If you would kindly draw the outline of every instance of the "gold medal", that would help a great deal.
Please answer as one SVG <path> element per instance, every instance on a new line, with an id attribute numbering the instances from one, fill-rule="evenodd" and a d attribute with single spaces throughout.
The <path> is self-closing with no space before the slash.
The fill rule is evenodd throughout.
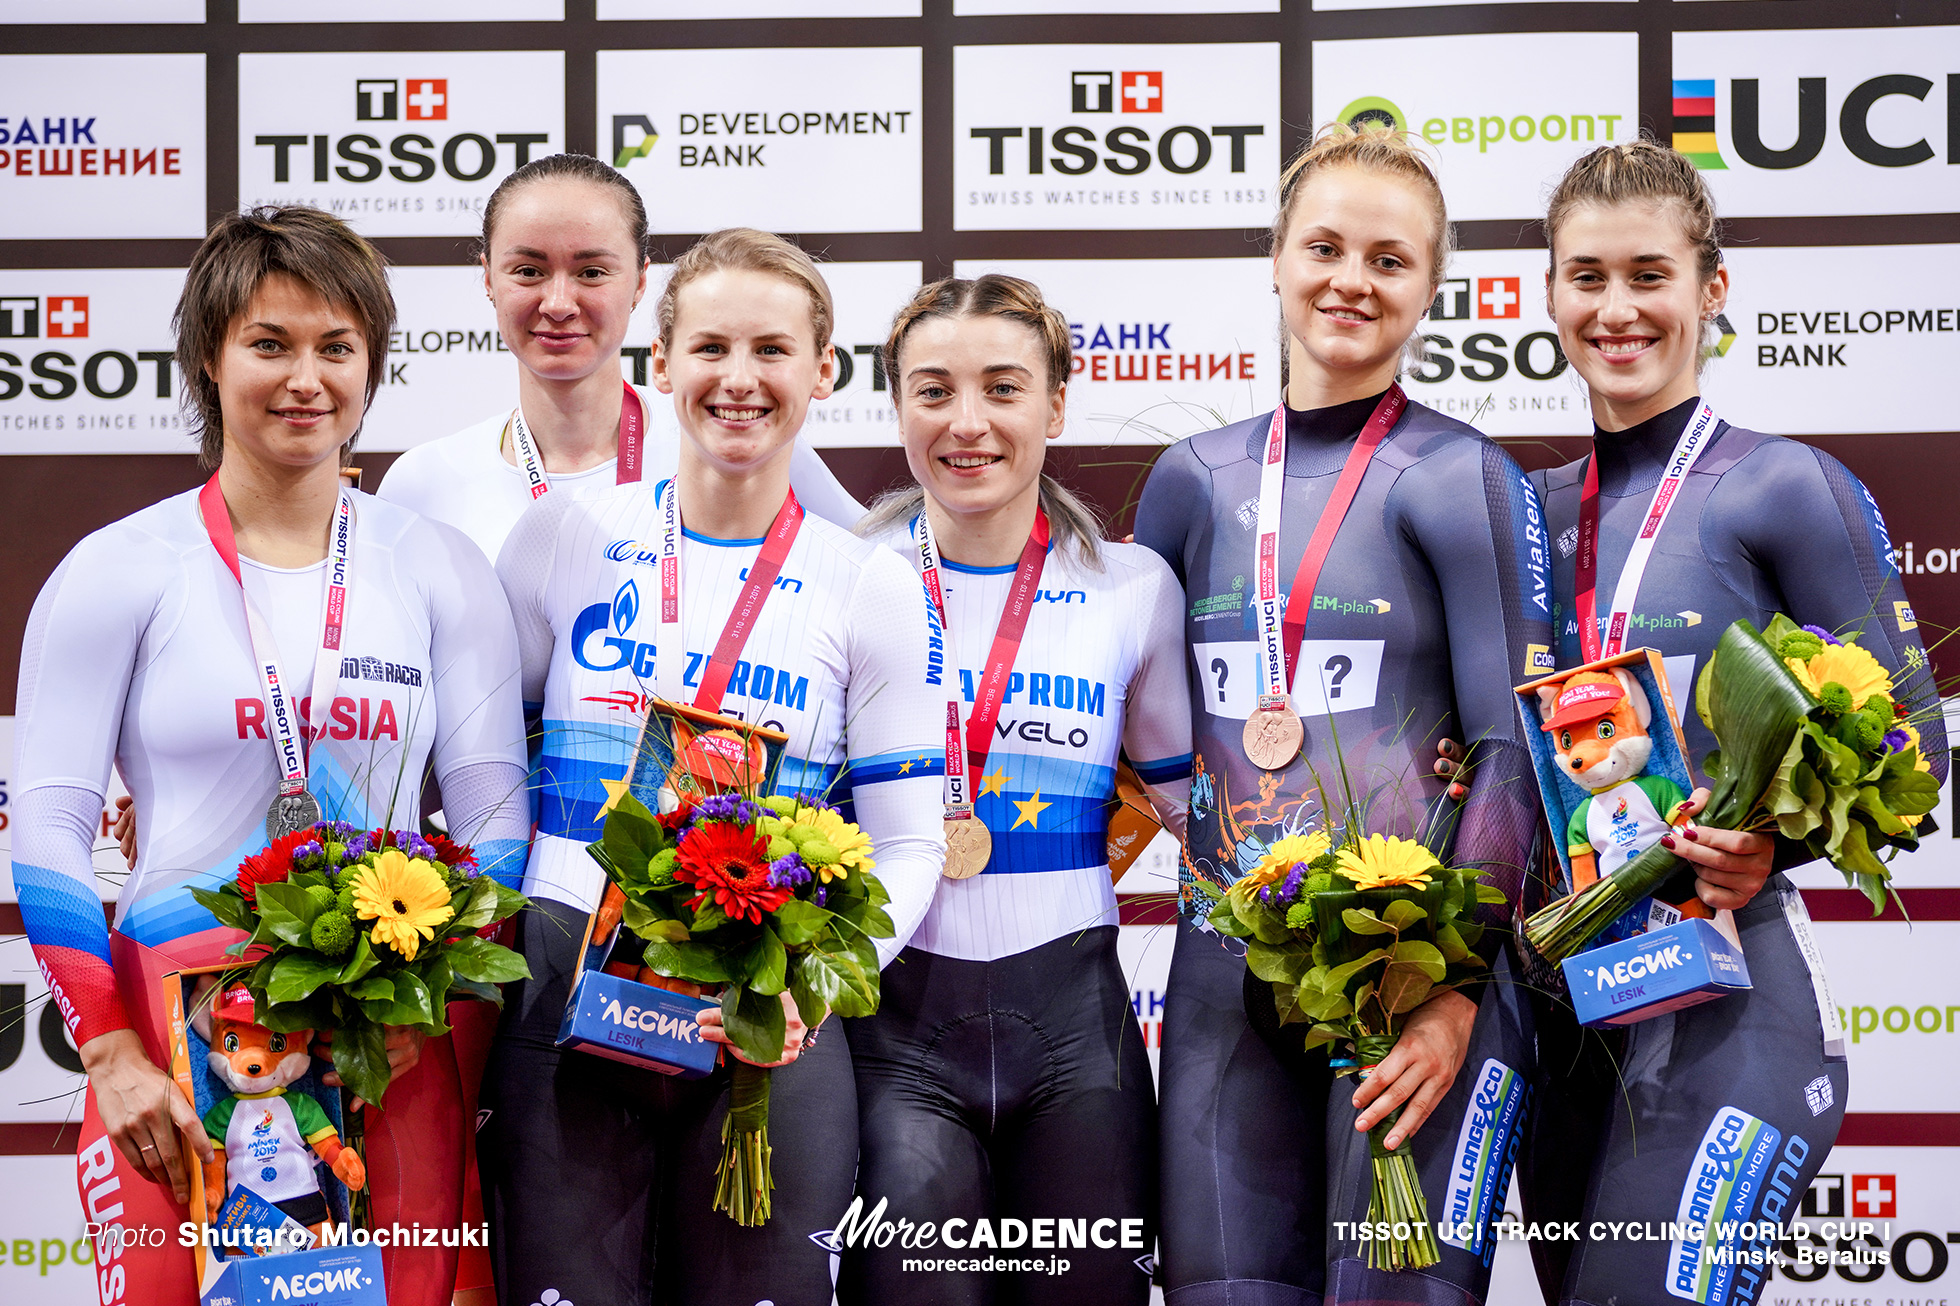
<path id="1" fill-rule="evenodd" d="M 1276 708 L 1256 710 L 1246 721 L 1243 734 L 1243 748 L 1248 759 L 1263 771 L 1282 771 L 1300 756 L 1304 740 L 1304 727 L 1299 717 L 1287 705 Z"/>
<path id="2" fill-rule="evenodd" d="M 991 856 L 991 834 L 985 823 L 968 809 L 964 815 L 948 816 L 944 821 L 947 850 L 943 873 L 946 878 L 960 880 L 974 876 L 984 869 Z"/>

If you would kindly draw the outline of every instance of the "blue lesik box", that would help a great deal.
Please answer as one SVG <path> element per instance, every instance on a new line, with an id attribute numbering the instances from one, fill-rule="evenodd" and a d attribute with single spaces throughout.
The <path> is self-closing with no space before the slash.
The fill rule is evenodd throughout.
<path id="1" fill-rule="evenodd" d="M 1579 1023 L 1591 1027 L 1621 1026 L 1698 1004 L 1752 987 L 1742 951 L 1707 920 L 1690 917 L 1666 928 L 1653 930 L 1567 958 L 1562 965 Z"/>
<path id="2" fill-rule="evenodd" d="M 223 1271 L 201 1295 L 201 1306 L 387 1306 L 381 1255 L 373 1246 L 350 1246 L 293 1253 L 274 1257 L 228 1260 Z"/>
<path id="3" fill-rule="evenodd" d="M 715 1068 L 719 1046 L 702 1038 L 694 1013 L 719 1004 L 712 999 L 694 998 L 617 976 L 600 969 L 588 969 L 579 974 L 562 1020 L 556 1044 L 686 1079 L 702 1078 Z"/>

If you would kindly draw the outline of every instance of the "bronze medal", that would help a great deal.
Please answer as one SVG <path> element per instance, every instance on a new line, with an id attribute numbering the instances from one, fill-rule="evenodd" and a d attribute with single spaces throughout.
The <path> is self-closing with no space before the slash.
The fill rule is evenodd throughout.
<path id="1" fill-rule="evenodd" d="M 1283 707 L 1257 710 L 1246 720 L 1242 741 L 1245 754 L 1254 765 L 1265 771 L 1282 771 L 1301 755 L 1305 735 L 1303 723 L 1290 707 Z"/>
<path id="2" fill-rule="evenodd" d="M 991 857 L 991 834 L 986 824 L 969 810 L 965 816 L 949 816 L 943 821 L 947 846 L 943 875 L 948 879 L 961 880 L 974 876 L 984 869 Z"/>

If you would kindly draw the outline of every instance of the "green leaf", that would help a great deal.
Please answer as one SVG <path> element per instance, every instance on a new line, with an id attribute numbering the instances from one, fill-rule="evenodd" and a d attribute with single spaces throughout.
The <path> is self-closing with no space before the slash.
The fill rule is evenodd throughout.
<path id="1" fill-rule="evenodd" d="M 841 1016 L 854 1017 L 873 1014 L 877 1006 L 879 993 L 875 967 L 868 972 L 861 959 L 847 952 L 814 947 L 799 956 L 796 974 L 827 1007 Z"/>
<path id="2" fill-rule="evenodd" d="M 1271 982 L 1298 985 L 1311 965 L 1311 952 L 1309 947 L 1295 940 L 1276 946 L 1255 939 L 1248 945 L 1246 960 L 1248 967 L 1257 978 Z"/>
<path id="3" fill-rule="evenodd" d="M 697 935 L 709 933 L 727 924 L 729 919 L 725 913 L 717 903 L 710 899 L 703 902 L 699 908 L 695 909 L 693 922 L 689 928 L 691 933 Z"/>
<path id="4" fill-rule="evenodd" d="M 393 979 L 380 975 L 370 975 L 357 983 L 344 987 L 348 995 L 363 1002 L 376 1001 L 392 1004 L 395 994 L 395 987 Z"/>
<path id="5" fill-rule="evenodd" d="M 1434 986 L 1434 981 L 1418 968 L 1392 964 L 1384 973 L 1379 993 L 1381 1003 L 1391 1015 L 1404 1015 L 1426 1000 Z"/>
<path id="6" fill-rule="evenodd" d="M 1445 958 L 1439 949 L 1432 944 L 1418 940 L 1403 940 L 1393 945 L 1391 965 L 1412 965 L 1423 971 L 1432 981 L 1439 982 L 1443 980 L 1446 970 Z"/>
<path id="7" fill-rule="evenodd" d="M 1473 954 L 1461 934 L 1455 926 L 1443 925 L 1437 931 L 1437 947 L 1447 962 L 1460 962 Z"/>
<path id="8" fill-rule="evenodd" d="M 1390 959 L 1392 955 L 1388 948 L 1377 948 L 1347 962 L 1329 968 L 1325 971 L 1320 987 L 1329 992 L 1340 992 L 1345 990 L 1350 980 L 1362 971 L 1380 962 Z"/>
<path id="9" fill-rule="evenodd" d="M 384 1024 L 421 1027 L 425 1030 L 439 1023 L 429 990 L 422 980 L 412 972 L 405 971 L 395 976 L 393 1009 Z"/>
<path id="10" fill-rule="evenodd" d="M 773 930 L 766 927 L 762 930 L 751 960 L 748 986 L 759 993 L 773 997 L 782 993 L 787 987 L 787 954 L 782 941 Z"/>
<path id="11" fill-rule="evenodd" d="M 501 988 L 495 985 L 482 983 L 457 977 L 451 980 L 450 997 L 452 1001 L 460 996 L 488 1002 L 500 1006 L 504 1000 Z"/>
<path id="12" fill-rule="evenodd" d="M 775 915 L 776 930 L 783 944 L 792 947 L 808 944 L 818 937 L 831 923 L 834 914 L 812 902 L 802 899 L 790 899 Z"/>
<path id="13" fill-rule="evenodd" d="M 1373 935 L 1393 933 L 1395 929 L 1367 909 L 1347 908 L 1341 911 L 1341 918 L 1348 930 L 1356 934 Z"/>
<path id="14" fill-rule="evenodd" d="M 480 881 L 487 880 L 492 884 L 496 892 L 497 904 L 493 914 L 493 921 L 499 922 L 512 916 L 530 905 L 530 901 L 524 894 L 505 885 L 488 875 L 479 877 Z"/>
<path id="15" fill-rule="evenodd" d="M 1207 918 L 1210 923 L 1219 933 L 1228 937 L 1249 938 L 1253 935 L 1252 927 L 1240 920 L 1230 894 L 1218 896 Z"/>
<path id="16" fill-rule="evenodd" d="M 496 880 L 481 875 L 456 895 L 464 901 L 455 907 L 456 917 L 442 928 L 450 935 L 474 932 L 493 922 L 499 902 Z"/>
<path id="17" fill-rule="evenodd" d="M 725 1031 L 733 1044 L 752 1061 L 765 1064 L 782 1060 L 786 1017 L 779 997 L 759 993 L 746 985 L 732 985 L 722 993 L 721 1004 Z"/>
<path id="18" fill-rule="evenodd" d="M 600 845 L 614 866 L 623 872 L 636 873 L 643 878 L 650 859 L 669 845 L 668 835 L 652 812 L 629 792 L 621 796 L 605 819 Z"/>
<path id="19" fill-rule="evenodd" d="M 383 1025 L 350 1013 L 333 1033 L 332 1058 L 335 1069 L 344 1084 L 357 1095 L 378 1106 L 382 1105 L 390 1076 L 386 1046 L 386 1033 Z"/>
<path id="20" fill-rule="evenodd" d="M 269 933 L 280 941 L 301 946 L 309 946 L 312 923 L 324 909 L 309 896 L 304 888 L 287 883 L 266 883 L 258 886 L 257 895 L 260 911 L 259 933 Z"/>
<path id="21" fill-rule="evenodd" d="M 680 943 L 647 942 L 644 964 L 659 974 L 702 984 L 725 983 L 735 981 L 739 977 L 728 956 L 728 950 L 696 939 Z"/>
<path id="22" fill-rule="evenodd" d="M 265 987 L 268 996 L 273 1003 L 298 1001 L 309 997 L 324 984 L 337 981 L 342 965 L 310 951 L 293 951 L 277 958 Z"/>
<path id="23" fill-rule="evenodd" d="M 234 881 L 228 881 L 215 891 L 195 887 L 190 890 L 193 898 L 216 918 L 220 925 L 249 932 L 255 931 L 257 924 L 256 913 L 244 900 Z"/>
<path id="24" fill-rule="evenodd" d="M 354 949 L 342 965 L 334 981 L 343 988 L 363 978 L 379 964 L 379 959 L 373 951 L 369 933 L 357 930 Z"/>
<path id="25" fill-rule="evenodd" d="M 482 983 L 505 983 L 530 977 L 528 964 L 523 957 L 508 948 L 471 934 L 460 939 L 447 950 L 448 963 L 456 976 Z"/>
<path id="26" fill-rule="evenodd" d="M 1381 918 L 1386 925 L 1397 931 L 1405 930 L 1419 922 L 1427 919 L 1427 914 L 1421 905 L 1409 899 L 1396 899 L 1388 904 L 1384 910 Z"/>

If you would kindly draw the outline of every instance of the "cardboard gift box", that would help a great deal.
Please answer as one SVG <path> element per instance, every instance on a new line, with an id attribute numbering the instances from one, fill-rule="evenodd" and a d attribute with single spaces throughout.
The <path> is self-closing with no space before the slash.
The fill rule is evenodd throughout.
<path id="1" fill-rule="evenodd" d="M 226 1260 L 218 1276 L 201 1294 L 202 1306 L 386 1306 L 381 1252 L 372 1246 L 315 1249 L 269 1257 Z"/>
<path id="2" fill-rule="evenodd" d="M 1580 1017 L 1585 1024 L 1629 1024 L 1751 986 L 1729 912 L 1714 913 L 1694 895 L 1691 871 L 1682 870 L 1652 897 L 1640 900 L 1599 935 L 1590 949 L 1562 963 L 1576 1005 L 1584 991 L 1592 1017 Z M 1515 691 L 1566 892 L 1577 891 L 1595 881 L 1574 863 L 1569 833 L 1591 804 L 1625 792 L 1620 786 L 1595 793 L 1578 783 L 1558 759 L 1558 732 L 1546 729 L 1547 718 L 1539 688 L 1560 685 L 1582 672 L 1624 672 L 1644 693 L 1651 716 L 1644 730 L 1652 749 L 1638 775 L 1669 781 L 1684 798 L 1697 787 L 1662 658 L 1655 649 L 1641 648 L 1541 677 L 1516 687 Z M 1644 967 L 1691 956 L 1703 974 L 1698 982 L 1669 963 L 1650 975 Z M 1608 828 L 1615 828 L 1628 803 L 1622 800 L 1606 812 Z M 1720 953 L 1703 942 L 1704 932 L 1720 942 Z M 1607 989 L 1597 987 L 1600 973 L 1610 976 Z M 1637 980 L 1620 966 L 1641 971 Z M 1664 821 L 1672 811 L 1657 811 Z"/>
<path id="3" fill-rule="evenodd" d="M 581 970 L 574 982 L 555 1043 L 683 1079 L 704 1077 L 718 1065 L 719 1045 L 701 1039 L 694 1013 L 719 1003 L 699 995 L 695 985 L 658 978 L 641 965 L 641 942 L 619 925 L 625 898 L 610 882 L 599 905 L 589 917 L 581 947 Z M 662 699 L 653 699 L 643 723 L 626 778 L 626 790 L 653 812 L 671 811 L 681 801 L 725 792 L 756 793 L 781 779 L 787 735 L 781 731 L 728 718 Z"/>
<path id="4" fill-rule="evenodd" d="M 203 1167 L 197 1163 L 190 1139 L 184 1144 L 190 1188 L 189 1211 L 201 1235 L 192 1250 L 206 1306 L 218 1306 L 212 1297 L 233 1266 L 251 1260 L 284 1267 L 296 1257 L 314 1257 L 328 1250 L 345 1257 L 359 1251 L 373 1258 L 372 1294 L 345 1298 L 346 1302 L 379 1305 L 386 1301 L 378 1256 L 372 1249 L 312 1249 L 313 1234 L 242 1184 L 220 1208 L 215 1225 L 205 1222 L 206 1188 Z M 233 974 L 242 970 L 236 961 L 220 965 L 166 970 L 161 979 L 170 1042 L 171 1074 L 201 1120 L 230 1089 L 208 1069 L 209 1046 L 193 1022 L 199 1011 L 195 988 L 201 976 Z M 289 1095 L 302 1094 L 316 1101 L 344 1143 L 348 1139 L 340 1092 L 320 1083 L 324 1069 L 317 1058 L 306 1075 L 286 1088 Z M 327 1167 L 315 1164 L 314 1170 L 332 1223 L 345 1224 L 351 1217 L 351 1193 Z M 269 1248 L 252 1246 L 260 1229 L 284 1235 L 282 1245 Z M 237 1306 L 256 1300 L 237 1288 L 224 1293 Z M 300 1237 L 302 1250 L 291 1251 L 294 1237 Z M 201 999 L 206 1004 L 213 1000 L 214 989 Z M 215 1231 L 219 1245 L 210 1245 Z"/>
<path id="5" fill-rule="evenodd" d="M 1562 965 L 1578 1021 L 1590 1027 L 1622 1026 L 1702 1003 L 1752 987 L 1742 950 L 1708 919 L 1686 918 L 1669 927 L 1653 930 L 1567 958 Z"/>

